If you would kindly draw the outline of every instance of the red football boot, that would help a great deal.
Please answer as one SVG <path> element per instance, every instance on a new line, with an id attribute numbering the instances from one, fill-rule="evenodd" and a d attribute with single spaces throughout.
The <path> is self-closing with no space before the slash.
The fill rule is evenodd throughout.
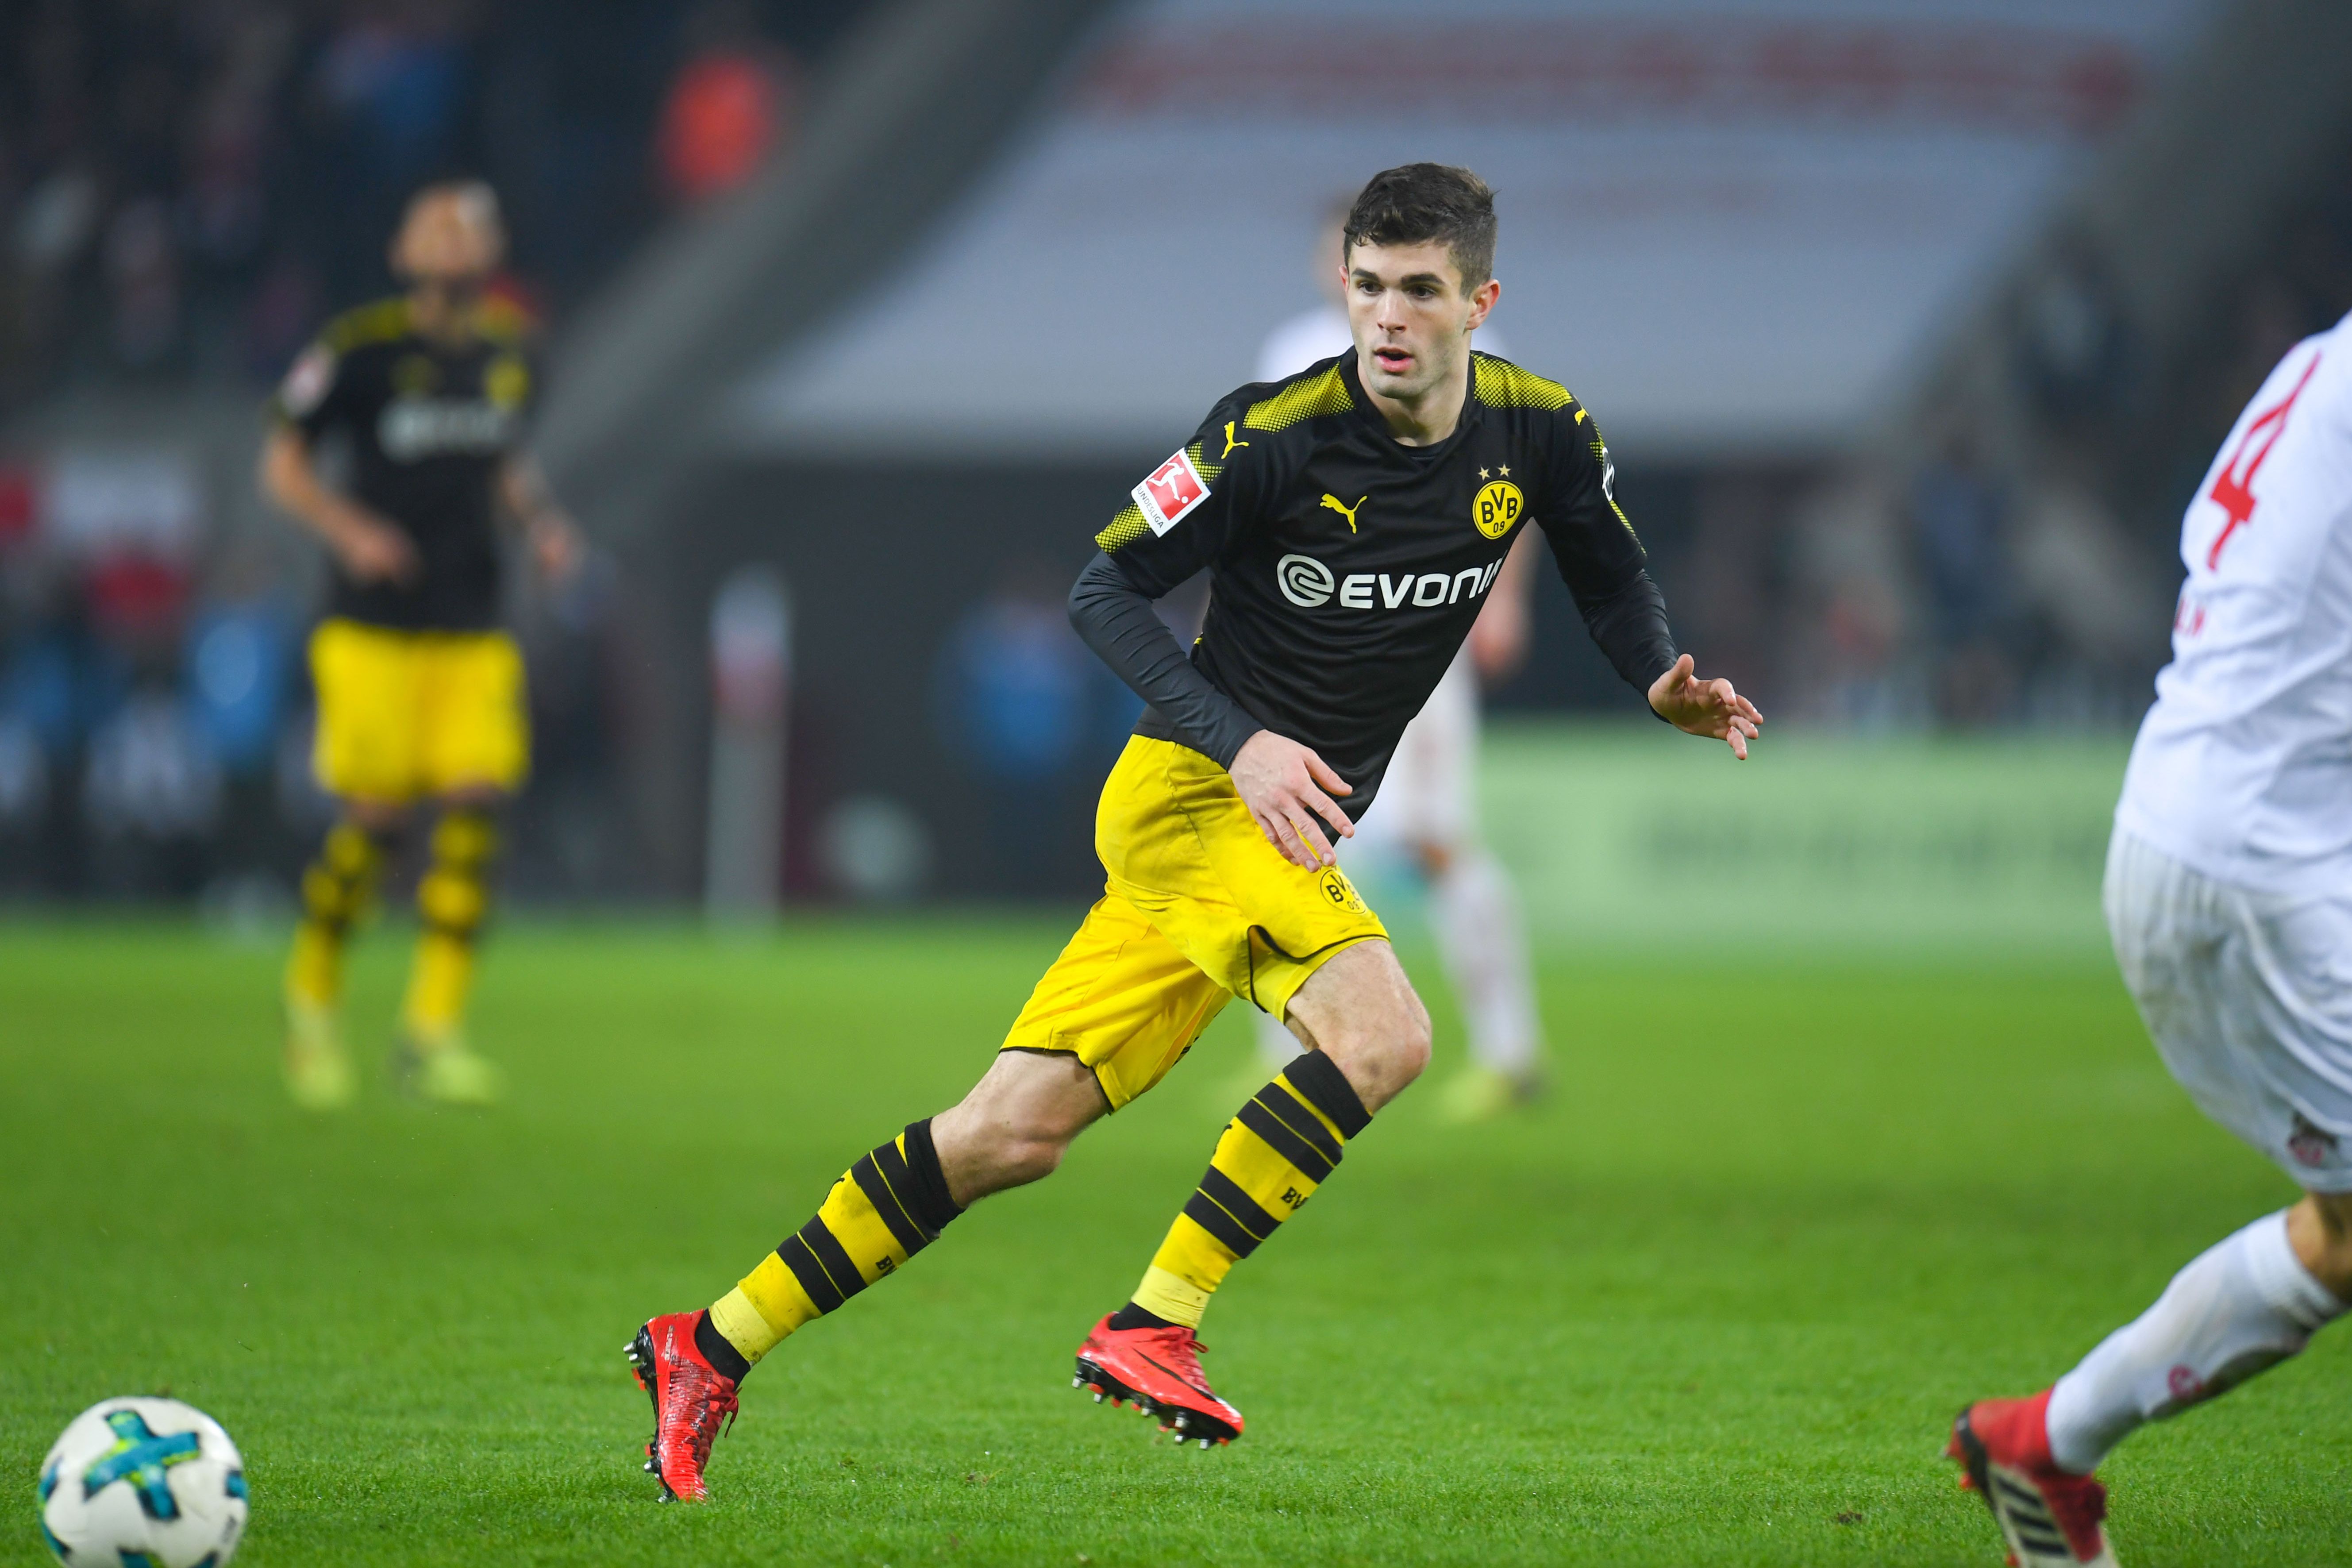
<path id="1" fill-rule="evenodd" d="M 1116 1405 L 1132 1402 L 1142 1414 L 1160 1417 L 1161 1431 L 1172 1433 L 1179 1446 L 1197 1438 L 1202 1448 L 1231 1442 L 1244 1428 L 1242 1414 L 1211 1392 L 1197 1360 L 1203 1348 L 1189 1326 L 1114 1330 L 1108 1314 L 1097 1323 L 1077 1352 L 1073 1387 L 1094 1387 L 1097 1404 L 1108 1396 Z"/>
<path id="2" fill-rule="evenodd" d="M 1965 1408 L 1956 1420 L 1947 1453 L 1967 1468 L 1962 1486 L 1972 1487 L 1985 1499 L 2010 1548 L 2009 1563 L 2016 1568 L 2116 1568 L 2102 1528 L 2106 1510 L 2106 1489 L 2095 1479 L 2063 1470 L 2053 1458 L 2047 1436 L 2046 1415 L 2050 1389 L 2024 1400 L 1982 1400 Z"/>
<path id="3" fill-rule="evenodd" d="M 694 1344 L 698 1311 L 661 1315 L 646 1322 L 625 1350 L 639 1384 L 652 1396 L 656 1423 L 655 1436 L 647 1445 L 645 1469 L 660 1478 L 663 1501 L 704 1501 L 709 1496 L 702 1476 L 723 1416 L 730 1427 L 738 1407 L 736 1381 L 712 1368 Z"/>

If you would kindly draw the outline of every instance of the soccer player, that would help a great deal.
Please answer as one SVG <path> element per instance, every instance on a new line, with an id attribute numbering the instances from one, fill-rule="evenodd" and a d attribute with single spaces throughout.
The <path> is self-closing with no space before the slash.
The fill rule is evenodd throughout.
<path id="1" fill-rule="evenodd" d="M 1278 384 L 1247 385 L 1217 404 L 1192 439 L 1138 485 L 1069 596 L 1080 634 L 1150 704 L 1105 786 L 1096 821 L 1107 890 L 1030 996 L 992 1065 L 961 1103 L 883 1142 L 839 1177 L 813 1216 L 708 1310 L 651 1319 L 627 1349 L 656 1417 L 647 1464 L 669 1498 L 702 1499 L 709 1449 L 745 1374 L 785 1337 L 903 1266 L 979 1198 L 1050 1174 L 1079 1131 L 1152 1088 L 1234 995 L 1281 1016 L 1309 1048 L 1238 1110 L 1128 1303 L 1097 1321 L 1076 1354 L 1076 1384 L 1152 1414 L 1181 1440 L 1230 1441 L 1244 1418 L 1208 1387 L 1194 1331 L 1224 1277 L 1336 1173 L 1347 1147 L 1426 1064 L 1429 1023 L 1372 913 L 1335 863 L 1330 842 L 1374 796 L 1399 735 L 1454 657 L 1522 524 L 1543 528 L 1595 638 L 1661 718 L 1745 753 L 1759 718 L 1725 680 L 1702 681 L 1676 648 L 1637 540 L 1612 498 L 1608 455 L 1585 410 L 1563 387 L 1467 347 L 1496 296 L 1491 193 L 1467 170 L 1416 163 L 1374 176 L 1347 226 L 1354 351 Z M 1204 567 L 1212 573 L 1211 608 L 1190 658 L 1151 602 Z"/>
<path id="2" fill-rule="evenodd" d="M 2164 1063 L 2202 1110 L 2275 1162 L 2305 1194 L 2189 1261 L 2153 1305 L 2035 1396 L 1976 1402 L 1958 1417 L 1949 1450 L 1984 1497 L 2017 1560 L 2029 1565 L 2111 1563 L 2097 1465 L 2134 1428 L 2217 1395 L 2296 1352 L 2352 1299 L 2352 316 L 2287 353 L 2242 415 L 2185 514 L 2173 652 L 2130 757 L 2106 863 L 2104 908 L 2124 977 Z"/>
<path id="3" fill-rule="evenodd" d="M 408 293 L 340 316 L 298 360 L 277 394 L 259 471 L 267 495 L 326 544 L 333 571 L 330 604 L 309 647 L 319 707 L 314 768 L 341 811 L 301 884 L 302 914 L 284 980 L 287 1084 L 298 1103 L 321 1110 L 349 1104 L 357 1086 L 337 1023 L 345 941 L 402 829 L 421 804 L 436 808 L 429 867 L 416 889 L 421 929 L 403 1011 L 395 1068 L 411 1091 L 445 1103 L 487 1104 L 499 1094 L 499 1070 L 467 1047 L 462 1026 L 497 843 L 496 812 L 524 779 L 528 745 L 521 656 L 499 620 L 499 507 L 520 523 L 541 566 L 551 575 L 567 572 L 578 554 L 577 534 L 517 447 L 536 380 L 520 312 L 484 296 L 505 244 L 496 200 L 486 184 L 431 185 L 411 200 L 389 256 Z M 321 476 L 317 447 L 331 437 L 348 446 L 347 480 L 336 485 Z"/>
<path id="4" fill-rule="evenodd" d="M 1479 832 L 1475 792 L 1482 680 L 1503 679 L 1525 659 L 1530 616 L 1532 536 L 1522 531 L 1485 600 L 1463 648 L 1402 733 L 1381 784 L 1381 813 L 1360 821 L 1356 856 L 1387 851 L 1410 863 L 1423 877 L 1440 957 L 1466 1021 L 1471 1060 L 1438 1089 L 1441 1115 L 1454 1123 L 1485 1121 L 1541 1092 L 1544 1045 L 1523 923 L 1511 882 Z M 1256 372 L 1259 382 L 1280 383 L 1316 363 L 1352 350 L 1353 338 L 1345 306 L 1345 205 L 1318 237 L 1314 274 L 1329 299 L 1278 325 L 1262 346 Z M 1257 1015 L 1260 1057 L 1271 1070 L 1297 1054 L 1297 1041 L 1273 1014 Z M 1476 339 L 1490 355 L 1510 357 L 1490 325 Z"/>

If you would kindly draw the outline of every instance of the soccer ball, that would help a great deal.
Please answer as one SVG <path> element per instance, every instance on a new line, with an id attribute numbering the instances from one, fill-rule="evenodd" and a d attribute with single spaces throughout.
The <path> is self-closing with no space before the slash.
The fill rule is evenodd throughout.
<path id="1" fill-rule="evenodd" d="M 241 1456 L 223 1428 L 207 1415 L 177 1399 L 133 1396 L 106 1400 L 81 1414 L 66 1428 L 43 1462 L 38 1483 L 44 1538 L 60 1561 L 73 1568 L 222 1568 L 233 1555 L 248 1516 L 247 1491 Z"/>

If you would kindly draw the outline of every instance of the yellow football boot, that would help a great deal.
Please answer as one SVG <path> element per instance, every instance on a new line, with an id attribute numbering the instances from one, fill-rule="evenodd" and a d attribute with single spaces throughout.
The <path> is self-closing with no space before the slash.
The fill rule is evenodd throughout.
<path id="1" fill-rule="evenodd" d="M 285 1000 L 286 1025 L 284 1067 L 287 1088 L 295 1103 L 306 1110 L 323 1112 L 345 1109 L 354 1101 L 357 1092 L 356 1076 L 342 1040 L 334 1007 L 290 994 Z"/>
<path id="2" fill-rule="evenodd" d="M 404 1093 L 440 1105 L 483 1108 L 497 1104 L 504 1097 L 506 1076 L 499 1065 L 472 1051 L 461 1034 L 454 1030 L 436 1039 L 427 1039 L 413 1030 L 404 1030 L 393 1063 L 395 1080 Z"/>

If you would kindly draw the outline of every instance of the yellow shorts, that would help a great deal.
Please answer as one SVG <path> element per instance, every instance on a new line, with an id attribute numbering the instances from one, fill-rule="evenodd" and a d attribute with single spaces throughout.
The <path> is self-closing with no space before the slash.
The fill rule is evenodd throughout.
<path id="1" fill-rule="evenodd" d="M 314 765 L 321 787 L 341 797 L 394 805 L 481 786 L 509 793 L 520 784 L 529 766 L 523 664 L 514 639 L 501 632 L 404 631 L 331 618 L 318 626 L 309 649 L 319 706 Z"/>
<path id="2" fill-rule="evenodd" d="M 1337 867 L 1312 873 L 1291 863 L 1265 839 L 1223 769 L 1197 752 L 1171 742 L 1134 736 L 1107 782 L 1097 808 L 1097 849 L 1108 873 L 1106 893 L 1036 986 L 1002 1048 L 1071 1053 L 1094 1072 L 1112 1109 L 1118 1109 L 1159 1082 L 1232 996 L 1244 996 L 1278 1018 L 1307 978 L 1344 948 L 1388 934 L 1380 921 Z"/>

